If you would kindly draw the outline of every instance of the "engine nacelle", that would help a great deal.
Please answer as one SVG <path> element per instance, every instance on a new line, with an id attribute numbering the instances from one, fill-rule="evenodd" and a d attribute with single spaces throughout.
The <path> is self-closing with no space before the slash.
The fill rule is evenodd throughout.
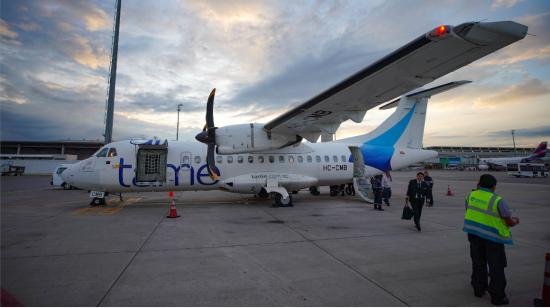
<path id="1" fill-rule="evenodd" d="M 299 142 L 301 140 L 297 136 L 293 136 L 276 134 L 268 134 L 264 129 L 264 124 L 251 123 L 249 124 L 242 124 L 225 126 L 216 129 L 216 138 L 217 152 L 220 154 L 234 154 L 256 152 L 264 151 L 272 149 L 276 149 Z"/>
<path id="2" fill-rule="evenodd" d="M 317 185 L 318 179 L 304 175 L 294 174 L 261 173 L 254 173 L 252 174 L 247 174 L 227 179 L 220 183 L 220 187 L 225 190 L 238 193 L 251 193 L 256 194 L 260 192 L 262 188 L 266 187 L 269 179 L 272 183 L 276 183 L 276 186 L 283 186 L 287 191 L 292 191 Z"/>

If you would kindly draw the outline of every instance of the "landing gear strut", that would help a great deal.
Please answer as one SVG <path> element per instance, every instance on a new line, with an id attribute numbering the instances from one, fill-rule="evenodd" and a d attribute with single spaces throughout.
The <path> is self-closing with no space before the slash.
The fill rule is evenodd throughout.
<path id="1" fill-rule="evenodd" d="M 271 196 L 275 203 L 275 206 L 280 207 L 291 207 L 293 206 L 292 202 L 292 198 L 289 194 L 287 198 L 283 198 L 282 194 L 274 192 L 274 193 L 271 194 Z"/>

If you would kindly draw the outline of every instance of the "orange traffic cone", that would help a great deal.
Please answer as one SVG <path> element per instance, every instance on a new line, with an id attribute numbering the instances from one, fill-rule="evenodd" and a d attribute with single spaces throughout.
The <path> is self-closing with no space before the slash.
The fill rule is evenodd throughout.
<path id="1" fill-rule="evenodd" d="M 167 217 L 168 218 L 177 218 L 181 216 L 177 214 L 177 211 L 174 199 L 173 200 L 174 194 L 171 190 L 169 193 L 169 197 L 171 198 L 169 214 Z"/>
<path id="2" fill-rule="evenodd" d="M 543 306 L 550 307 L 550 253 L 546 253 L 546 258 L 545 256 L 546 261 L 544 278 L 542 295 L 542 299 L 538 299 L 538 298 L 534 300 L 534 305 L 537 306 Z"/>
<path id="3" fill-rule="evenodd" d="M 448 185 L 447 197 L 448 196 L 453 196 L 454 195 L 452 191 L 451 190 L 450 185 Z"/>

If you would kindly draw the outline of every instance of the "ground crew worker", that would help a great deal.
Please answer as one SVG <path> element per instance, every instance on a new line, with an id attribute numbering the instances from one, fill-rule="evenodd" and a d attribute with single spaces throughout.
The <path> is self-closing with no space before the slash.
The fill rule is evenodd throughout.
<path id="1" fill-rule="evenodd" d="M 491 303 L 495 305 L 505 305 L 509 303 L 505 293 L 506 282 L 504 269 L 507 265 L 504 244 L 512 244 L 512 236 L 509 228 L 520 223 L 518 217 L 512 217 L 510 209 L 503 198 L 494 193 L 497 181 L 495 177 L 489 174 L 483 174 L 480 178 L 477 190 L 470 192 L 466 199 L 466 210 L 463 230 L 467 233 L 470 244 L 470 254 L 472 261 L 472 268 L 471 283 L 476 297 L 482 297 L 487 289 L 491 296 Z M 490 281 L 488 284 L 488 276 L 490 276 Z M 487 267 L 490 269 L 488 274 Z"/>

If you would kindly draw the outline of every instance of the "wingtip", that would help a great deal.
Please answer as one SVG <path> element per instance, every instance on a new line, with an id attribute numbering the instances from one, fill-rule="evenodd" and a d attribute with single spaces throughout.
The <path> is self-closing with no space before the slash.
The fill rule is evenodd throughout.
<path id="1" fill-rule="evenodd" d="M 216 88 L 213 88 L 209 96 L 215 96 Z"/>

